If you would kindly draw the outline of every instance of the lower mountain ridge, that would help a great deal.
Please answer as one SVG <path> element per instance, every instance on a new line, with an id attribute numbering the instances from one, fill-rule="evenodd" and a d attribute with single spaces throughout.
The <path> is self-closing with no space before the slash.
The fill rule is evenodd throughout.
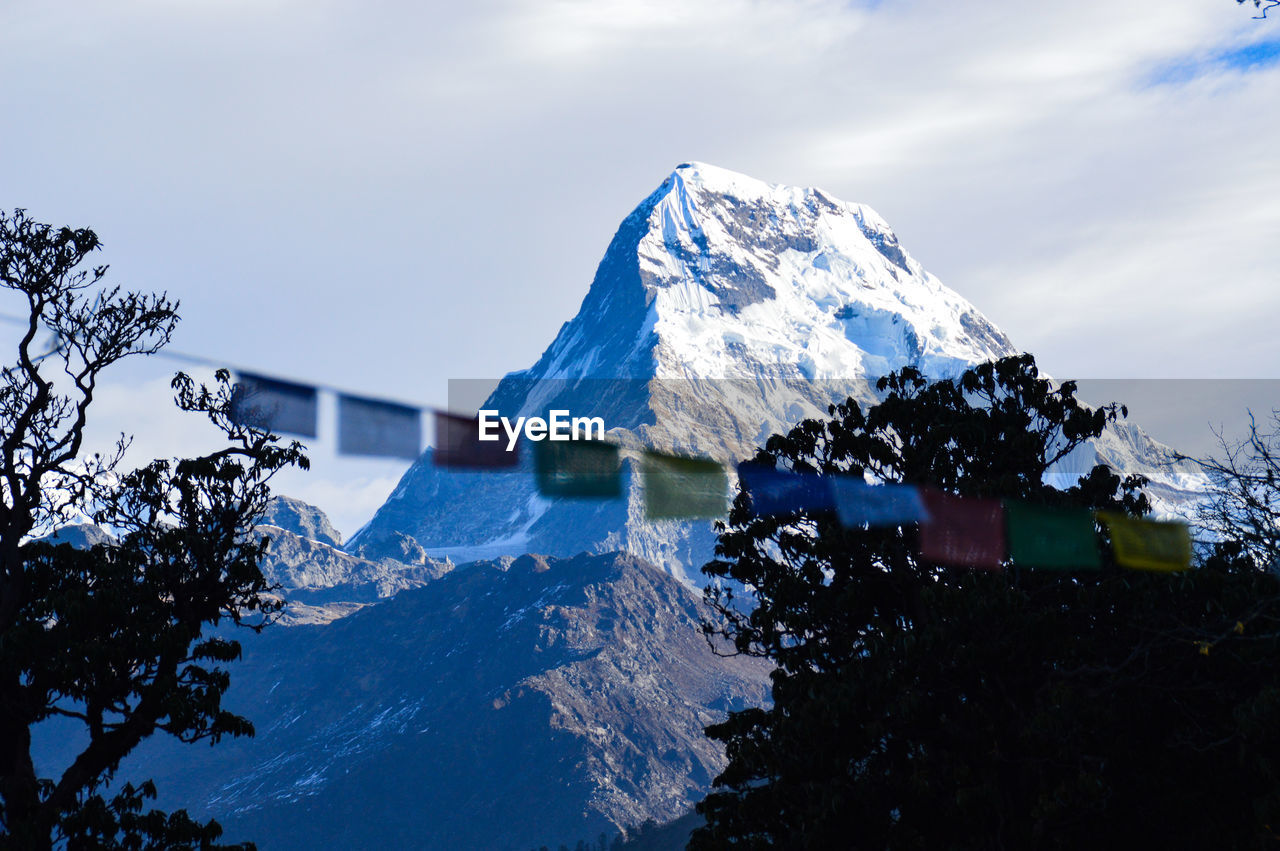
<path id="1" fill-rule="evenodd" d="M 632 555 L 613 553 L 559 559 L 530 556 L 469 564 L 329 623 L 272 629 L 244 637 L 244 660 L 234 665 L 226 706 L 254 721 L 257 738 L 225 741 L 211 751 L 154 739 L 138 750 L 120 776 L 154 776 L 165 804 L 221 820 L 228 840 L 254 840 L 261 849 L 309 848 L 530 849 L 678 818 L 703 797 L 725 762 L 720 748 L 705 737 L 702 728 L 745 706 L 768 704 L 768 666 L 754 658 L 717 656 L 698 630 L 708 613 L 697 594 L 662 570 Z"/>

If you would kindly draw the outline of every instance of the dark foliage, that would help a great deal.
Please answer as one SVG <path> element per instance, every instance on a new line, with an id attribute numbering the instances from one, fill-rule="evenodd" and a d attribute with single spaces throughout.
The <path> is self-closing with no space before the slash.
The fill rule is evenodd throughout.
<path id="1" fill-rule="evenodd" d="M 1198 524 L 1219 539 L 1236 542 L 1248 558 L 1261 568 L 1280 571 L 1280 411 L 1272 413 L 1269 430 L 1260 426 L 1251 414 L 1248 436 L 1237 442 L 1231 442 L 1220 436 L 1220 456 L 1196 461 L 1210 480 L 1210 498 L 1200 506 Z"/>
<path id="2" fill-rule="evenodd" d="M 676 819 L 662 824 L 650 819 L 639 825 L 628 829 L 625 834 L 619 833 L 611 836 L 601 833 L 593 843 L 581 839 L 571 847 L 567 844 L 560 844 L 555 851 L 683 851 L 693 830 L 703 822 L 696 813 L 690 812 Z M 550 846 L 544 845 L 534 851 L 551 851 Z"/>
<path id="3" fill-rule="evenodd" d="M 1109 567 L 1096 575 L 1031 572 L 987 573 L 940 568 L 915 558 L 915 528 L 845 530 L 827 513 L 752 518 L 747 495 L 738 495 L 708 575 L 736 579 L 755 589 L 755 607 L 742 612 L 726 591 L 707 591 L 729 626 L 705 628 L 729 639 L 739 650 L 776 661 L 772 709 L 748 709 L 707 731 L 726 745 L 730 763 L 699 810 L 708 822 L 695 833 L 689 848 L 1073 848 L 1093 846 L 1245 847 L 1273 843 L 1280 803 L 1280 582 L 1255 568 L 1238 545 L 1223 545 L 1197 570 L 1179 575 L 1138 574 Z M 825 473 L 870 471 L 884 481 L 934 484 L 954 493 L 1145 513 L 1142 483 L 1097 467 L 1067 491 L 1044 486 L 1041 475 L 1052 462 L 1101 431 L 1121 412 L 1114 406 L 1092 411 L 1077 402 L 1070 382 L 1056 387 L 1038 376 L 1032 358 L 1024 356 L 975 367 L 957 381 L 929 384 L 910 369 L 883 380 L 884 402 L 865 411 L 852 401 L 833 409 L 831 422 L 805 421 L 784 436 L 771 437 L 757 461 Z"/>
<path id="4" fill-rule="evenodd" d="M 177 320 L 176 305 L 163 297 L 97 288 L 107 268 L 78 269 L 99 243 L 93 231 L 45 226 L 18 212 L 0 215 L 0 284 L 24 300 L 27 316 L 13 364 L 0 377 L 0 847 L 121 849 L 211 847 L 222 831 L 215 822 L 199 823 L 181 811 L 169 815 L 146 806 L 157 792 L 148 780 L 135 785 L 115 776 L 121 760 L 145 738 L 161 731 L 187 742 L 253 734 L 250 722 L 220 707 L 230 679 L 224 665 L 240 656 L 239 642 L 208 633 L 224 620 L 260 630 L 279 608 L 257 565 L 267 543 L 252 533 L 269 497 L 267 481 L 280 467 L 307 463 L 299 445 L 279 446 L 274 436 L 230 422 L 230 376 L 220 371 L 213 391 L 180 374 L 173 383 L 179 408 L 205 416 L 227 436 L 226 447 L 199 458 L 153 462 L 132 472 L 117 470 L 128 442 L 122 437 L 111 456 L 80 457 L 86 417 L 102 370 L 130 355 L 154 353 L 167 342 Z M 40 777 L 32 761 L 30 728 L 55 716 L 82 724 L 88 745 L 54 777 Z M 76 515 L 90 517 L 115 535 L 112 541 L 84 551 L 38 539 Z M 48 348 L 37 354 L 37 336 L 50 335 Z"/>

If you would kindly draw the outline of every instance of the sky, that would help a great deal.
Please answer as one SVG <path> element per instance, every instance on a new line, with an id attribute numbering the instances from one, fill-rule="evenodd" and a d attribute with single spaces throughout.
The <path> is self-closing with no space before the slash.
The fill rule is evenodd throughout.
<path id="1" fill-rule="evenodd" d="M 874 2 L 811 0 L 489 0 L 470 4 L 371 0 L 122 0 L 112 3 L 50 1 L 0 4 L 0 208 L 24 207 L 39 221 L 95 228 L 114 282 L 179 298 L 183 320 L 171 348 L 232 366 L 424 405 L 445 404 L 448 379 L 494 377 L 531 365 L 579 305 L 617 224 L 681 162 L 698 159 L 777 183 L 812 186 L 877 209 L 923 266 L 974 304 L 1054 376 L 1101 379 L 1280 379 L 1280 108 L 1280 16 L 1256 21 L 1253 4 L 1208 0 L 1131 4 L 1085 0 L 1071 4 Z M 181 453 L 211 437 L 165 403 L 173 361 L 124 364 L 104 389 L 94 415 L 95 440 L 129 431 L 138 453 Z M 324 419 L 309 472 L 285 476 L 278 489 L 322 506 L 348 536 L 374 512 L 407 466 L 404 462 L 336 458 Z"/>

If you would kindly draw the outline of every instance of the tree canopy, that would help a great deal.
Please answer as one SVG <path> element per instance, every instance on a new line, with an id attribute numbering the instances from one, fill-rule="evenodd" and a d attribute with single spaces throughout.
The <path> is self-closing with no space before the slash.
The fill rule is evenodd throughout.
<path id="1" fill-rule="evenodd" d="M 145 738 L 161 731 L 188 742 L 251 734 L 253 725 L 220 705 L 230 680 L 224 665 L 240 656 L 239 642 L 209 630 L 224 621 L 260 630 L 279 608 L 258 566 L 267 542 L 253 533 L 269 496 L 267 480 L 283 466 L 307 463 L 298 444 L 280 445 L 274 435 L 232 421 L 230 376 L 220 370 L 211 389 L 180 373 L 172 382 L 178 407 L 209 419 L 227 437 L 224 447 L 199 458 L 154 461 L 132 472 L 121 468 L 128 441 L 122 437 L 112 453 L 82 457 L 86 421 L 102 372 L 128 356 L 153 354 L 167 343 L 177 321 L 177 304 L 162 295 L 145 295 L 103 285 L 107 267 L 81 268 L 100 244 L 94 231 L 41 225 L 21 211 L 0 215 L 0 284 L 25 306 L 14 363 L 0 371 L 0 847 L 155 848 L 211 847 L 222 832 L 217 824 L 147 808 L 156 791 L 151 781 L 116 777 L 121 761 Z M 86 744 L 70 763 L 43 777 L 33 762 L 31 728 L 54 717 L 81 727 Z M 90 519 L 111 532 L 112 540 L 85 550 L 50 542 L 47 534 L 73 519 Z"/>
<path id="2" fill-rule="evenodd" d="M 704 629 L 775 663 L 772 707 L 741 710 L 707 732 L 725 745 L 730 762 L 699 810 L 708 822 L 695 833 L 690 848 L 1077 848 L 1088 844 L 1246 847 L 1273 842 L 1280 812 L 1280 584 L 1230 541 L 1222 541 L 1195 570 L 1169 575 L 1120 570 L 1108 556 L 1101 572 L 973 571 L 931 565 L 917 556 L 916 527 L 846 528 L 827 510 L 757 517 L 748 494 L 738 494 L 707 575 L 737 581 L 752 590 L 748 606 L 732 598 L 732 583 L 712 584 L 706 593 L 725 621 Z M 1099 465 L 1065 490 L 1045 484 L 1045 470 L 1125 414 L 1116 404 L 1093 410 L 1076 399 L 1074 384 L 1048 382 L 1026 355 L 975 367 L 953 381 L 929 382 L 909 368 L 880 381 L 883 401 L 865 410 L 853 400 L 832 408 L 830 421 L 809 420 L 770 440 L 754 461 L 802 472 L 868 474 L 881 481 L 928 484 L 956 494 L 1143 514 L 1150 509 L 1139 478 L 1124 478 Z"/>

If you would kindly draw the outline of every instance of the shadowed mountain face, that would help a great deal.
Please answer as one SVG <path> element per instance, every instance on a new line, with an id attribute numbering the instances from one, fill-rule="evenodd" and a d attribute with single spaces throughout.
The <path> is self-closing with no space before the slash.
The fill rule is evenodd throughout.
<path id="1" fill-rule="evenodd" d="M 939 282 L 906 253 L 887 224 L 867 206 L 838 201 L 820 190 L 775 186 L 705 164 L 685 164 L 674 172 L 620 224 L 577 315 L 564 326 L 533 368 L 506 376 L 483 406 L 512 418 L 556 409 L 603 418 L 612 439 L 626 445 L 689 453 L 734 462 L 750 456 L 767 438 L 806 417 L 826 417 L 828 404 L 853 396 L 864 402 L 875 402 L 874 379 L 908 365 L 938 379 L 953 376 L 972 364 L 1016 353 L 1008 338 L 968 302 Z M 348 551 L 368 559 L 393 558 L 409 538 L 433 557 L 463 561 L 532 552 L 556 555 L 623 550 L 638 554 L 696 586 L 701 565 L 712 557 L 714 540 L 709 523 L 645 523 L 640 484 L 628 465 L 624 498 L 611 501 L 544 499 L 536 491 L 527 458 L 519 471 L 486 473 L 447 471 L 434 466 L 429 453 L 411 468 L 376 515 L 347 545 Z M 1160 466 L 1160 449 L 1134 426 L 1119 427 L 1062 464 L 1063 473 L 1082 473 L 1100 461 L 1153 479 L 1155 495 L 1172 509 L 1201 482 L 1193 470 Z"/>
<path id="2" fill-rule="evenodd" d="M 715 656 L 696 628 L 706 613 L 697 595 L 668 575 L 631 555 L 585 555 L 563 560 L 532 557 L 465 565 L 428 584 L 325 625 L 276 628 L 246 640 L 245 659 L 234 666 L 229 705 L 255 721 L 257 738 L 224 742 L 212 750 L 152 742 L 136 756 L 170 800 L 221 819 L 231 838 L 252 838 L 263 848 L 527 849 L 684 814 L 701 798 L 724 763 L 721 751 L 703 735 L 703 727 L 734 709 L 768 702 L 768 669 L 757 660 Z"/>

